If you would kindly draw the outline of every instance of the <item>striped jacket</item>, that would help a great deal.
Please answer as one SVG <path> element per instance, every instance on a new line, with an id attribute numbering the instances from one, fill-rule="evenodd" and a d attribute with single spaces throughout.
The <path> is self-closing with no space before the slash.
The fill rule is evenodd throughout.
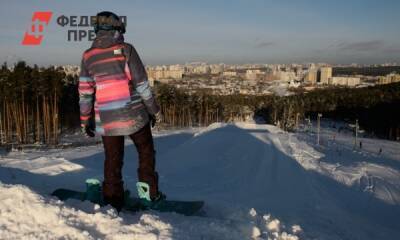
<path id="1" fill-rule="evenodd" d="M 80 116 L 82 124 L 89 124 L 94 115 L 96 126 L 96 132 L 104 136 L 114 136 L 129 135 L 134 133 L 146 125 L 149 120 L 149 114 L 155 115 L 160 109 L 156 102 L 149 85 L 145 69 L 134 47 L 123 41 L 123 36 L 114 31 L 100 31 L 90 48 L 84 52 L 81 63 L 81 70 L 79 80 L 79 94 Z"/>

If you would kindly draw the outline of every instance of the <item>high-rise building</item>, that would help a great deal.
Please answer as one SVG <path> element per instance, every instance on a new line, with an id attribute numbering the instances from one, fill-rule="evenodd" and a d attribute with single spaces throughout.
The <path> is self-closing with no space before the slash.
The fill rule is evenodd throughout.
<path id="1" fill-rule="evenodd" d="M 391 83 L 400 82 L 400 74 L 392 73 L 391 74 L 387 74 L 389 75 L 379 77 L 379 84 L 387 84 Z"/>
<path id="2" fill-rule="evenodd" d="M 320 69 L 320 81 L 318 81 L 322 84 L 329 84 L 329 80 L 332 76 L 332 67 L 323 67 L 321 68 Z"/>
<path id="3" fill-rule="evenodd" d="M 340 85 L 353 87 L 360 84 L 360 78 L 358 77 L 331 77 L 329 80 L 329 84 L 332 85 Z"/>
<path id="4" fill-rule="evenodd" d="M 314 84 L 317 82 L 317 69 L 313 68 L 309 69 L 309 70 L 305 76 L 305 81 L 309 83 Z"/>
<path id="5" fill-rule="evenodd" d="M 210 66 L 211 72 L 211 74 L 221 74 L 224 70 L 224 66 L 223 64 L 219 64 L 217 65 L 212 65 Z"/>

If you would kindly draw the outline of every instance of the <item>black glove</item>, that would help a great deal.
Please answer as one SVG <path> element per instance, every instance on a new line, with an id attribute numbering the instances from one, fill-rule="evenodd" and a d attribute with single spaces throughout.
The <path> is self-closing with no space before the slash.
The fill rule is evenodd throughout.
<path id="1" fill-rule="evenodd" d="M 154 128 L 156 124 L 157 122 L 157 124 L 161 122 L 162 121 L 162 117 L 161 112 L 160 110 L 158 113 L 154 115 L 150 114 L 149 117 L 151 127 Z"/>
<path id="2" fill-rule="evenodd" d="M 151 127 L 154 128 L 156 123 L 155 115 L 153 115 L 149 114 L 149 119 Z"/>
<path id="3" fill-rule="evenodd" d="M 81 126 L 81 130 L 84 135 L 88 138 L 90 137 L 91 138 L 95 137 L 95 129 L 89 125 L 83 124 Z"/>

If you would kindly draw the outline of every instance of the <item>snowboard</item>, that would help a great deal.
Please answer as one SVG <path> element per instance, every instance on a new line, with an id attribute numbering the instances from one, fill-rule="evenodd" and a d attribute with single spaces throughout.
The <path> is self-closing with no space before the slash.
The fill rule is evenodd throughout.
<path id="1" fill-rule="evenodd" d="M 184 201 L 168 200 L 164 200 L 158 204 L 155 208 L 150 208 L 142 204 L 139 198 L 134 197 L 130 196 L 130 192 L 125 190 L 125 198 L 124 205 L 122 209 L 131 212 L 135 212 L 147 210 L 153 210 L 161 212 L 173 212 L 187 216 L 201 215 L 201 210 L 204 204 L 204 201 Z M 100 191 L 96 193 L 90 193 L 86 192 L 60 188 L 54 191 L 51 195 L 56 197 L 60 200 L 63 201 L 70 199 L 74 199 L 82 201 L 89 201 L 104 207 L 107 203 L 103 201 L 102 194 Z"/>

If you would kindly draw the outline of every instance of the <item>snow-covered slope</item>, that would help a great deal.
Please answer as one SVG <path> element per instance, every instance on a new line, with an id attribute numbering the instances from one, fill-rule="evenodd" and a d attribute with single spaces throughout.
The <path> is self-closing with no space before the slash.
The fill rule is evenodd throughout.
<path id="1" fill-rule="evenodd" d="M 304 133 L 293 134 L 285 133 L 273 126 L 244 123 L 228 124 L 216 123 L 204 129 L 191 129 L 184 131 L 156 134 L 157 161 L 161 188 L 172 199 L 206 200 L 205 217 L 186 217 L 171 213 L 146 212 L 134 214 L 123 213 L 118 216 L 110 207 L 100 208 L 90 203 L 73 201 L 61 202 L 47 195 L 57 187 L 66 187 L 83 190 L 85 178 L 95 177 L 102 178 L 103 153 L 101 145 L 62 150 L 13 152 L 0 158 L 0 214 L 0 239 L 57 239 L 63 237 L 70 239 L 266 239 L 394 239 L 400 238 L 400 224 L 397 219 L 400 213 L 400 163 L 396 156 L 400 155 L 400 144 L 391 143 L 393 154 L 384 157 L 354 150 L 342 142 L 324 146 L 315 146 L 311 135 Z M 137 157 L 133 146 L 127 142 L 124 170 L 126 186 L 133 190 L 136 180 Z"/>
<path id="2" fill-rule="evenodd" d="M 107 207 L 101 208 L 87 202 L 82 203 L 71 199 L 66 204 L 47 197 L 40 196 L 23 185 L 6 185 L 0 184 L 0 211 L 1 215 L 0 224 L 0 239 L 117 239 L 152 239 L 219 239 L 223 238 L 232 239 L 242 239 L 252 234 L 251 216 L 236 228 L 225 221 L 198 217 L 188 218 L 174 214 L 150 213 L 130 214 L 122 213 L 118 216 L 114 209 Z"/>

